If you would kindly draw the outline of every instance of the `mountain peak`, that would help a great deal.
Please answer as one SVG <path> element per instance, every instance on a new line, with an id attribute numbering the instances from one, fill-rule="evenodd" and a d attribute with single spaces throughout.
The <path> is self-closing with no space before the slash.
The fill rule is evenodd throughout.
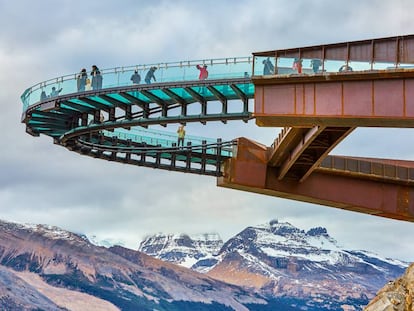
<path id="1" fill-rule="evenodd" d="M 138 250 L 147 254 L 165 261 L 177 263 L 183 266 L 199 271 L 204 271 L 210 267 L 212 263 L 210 259 L 217 254 L 223 244 L 222 240 L 218 233 L 210 233 L 187 235 L 189 234 L 166 234 L 158 233 L 158 234 L 147 236 L 140 244 Z M 192 266 L 197 263 L 196 267 Z"/>

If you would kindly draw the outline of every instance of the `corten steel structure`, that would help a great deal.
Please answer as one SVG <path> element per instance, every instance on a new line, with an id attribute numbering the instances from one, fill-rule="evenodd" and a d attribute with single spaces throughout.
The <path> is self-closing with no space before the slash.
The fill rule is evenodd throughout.
<path id="1" fill-rule="evenodd" d="M 22 97 L 24 108 L 22 120 L 27 126 L 27 132 L 33 135 L 45 134 L 53 137 L 54 142 L 82 154 L 114 161 L 157 168 L 217 176 L 220 186 L 309 202 L 396 219 L 414 221 L 414 162 L 408 161 L 350 157 L 329 155 L 330 151 L 357 127 L 414 127 L 414 43 L 414 35 L 392 37 L 255 53 L 253 57 L 181 62 L 170 64 L 156 64 L 160 76 L 157 83 L 131 85 L 128 79 L 133 69 L 143 73 L 155 64 L 105 70 L 103 89 L 78 92 L 75 87 L 76 74 L 43 82 L 25 91 Z M 247 121 L 254 117 L 258 126 L 284 127 L 271 147 L 243 138 L 227 141 L 189 138 L 185 147 L 177 147 L 174 135 L 148 129 L 151 125 L 179 123 L 239 120 Z M 52 86 L 64 88 L 61 95 L 38 100 L 39 92 Z M 209 79 L 200 81 L 193 78 L 197 76 L 194 67 L 200 63 L 208 65 L 210 73 Z M 212 102 L 221 102 L 221 111 L 212 114 L 209 107 Z M 235 113 L 231 108 L 233 103 L 242 101 L 242 108 Z M 303 70 L 292 70 L 292 63 L 302 62 Z M 254 110 L 249 112 L 249 99 L 254 97 Z M 132 132 L 139 127 L 139 133 Z"/>

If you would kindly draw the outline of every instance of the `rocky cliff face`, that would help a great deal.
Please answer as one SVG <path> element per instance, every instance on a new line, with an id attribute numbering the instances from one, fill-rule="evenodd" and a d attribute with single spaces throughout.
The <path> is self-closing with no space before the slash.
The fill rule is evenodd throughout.
<path id="1" fill-rule="evenodd" d="M 363 311 L 414 311 L 414 264 L 412 264 L 406 271 L 403 276 L 393 281 L 389 281 L 377 294 L 376 296 Z"/>
<path id="2" fill-rule="evenodd" d="M 343 250 L 334 239 L 330 237 L 326 229 L 321 227 L 313 228 L 306 232 L 288 223 L 283 223 L 273 220 L 266 224 L 249 227 L 244 230 L 223 244 L 217 253 L 204 254 L 208 261 L 200 257 L 200 262 L 192 263 L 192 268 L 203 266 L 203 271 L 213 278 L 259 292 L 267 297 L 285 299 L 292 299 L 292 305 L 298 305 L 309 310 L 361 310 L 375 294 L 378 289 L 389 280 L 401 275 L 408 264 L 396 260 L 386 259 L 365 251 Z M 168 246 L 161 250 L 158 242 L 158 252 L 154 251 L 150 254 L 158 258 L 168 257 Z M 174 262 L 173 257 L 169 257 L 170 262 Z M 150 248 L 149 238 L 146 247 Z"/>

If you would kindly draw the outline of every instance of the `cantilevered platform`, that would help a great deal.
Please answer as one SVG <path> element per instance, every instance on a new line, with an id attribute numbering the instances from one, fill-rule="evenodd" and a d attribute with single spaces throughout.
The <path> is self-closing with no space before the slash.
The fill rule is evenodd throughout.
<path id="1" fill-rule="evenodd" d="M 220 186 L 315 203 L 391 218 L 414 221 L 414 162 L 382 159 L 330 156 L 330 152 L 357 127 L 414 127 L 414 35 L 400 36 L 253 53 L 252 57 L 217 59 L 140 65 L 102 70 L 103 86 L 87 91 L 77 89 L 77 73 L 42 82 L 26 90 L 21 97 L 24 105 L 22 119 L 26 126 L 26 131 L 33 136 L 44 134 L 52 137 L 54 142 L 83 155 L 140 166 L 217 176 Z M 177 146 L 176 134 L 150 129 L 154 125 L 220 122 L 224 124 L 231 120 L 248 121 L 255 118 L 257 126 L 283 127 L 271 147 L 243 138 L 236 138 L 230 141 L 186 136 L 185 147 Z M 152 67 L 156 67 L 156 84 L 131 84 L 130 77 L 135 70 L 143 76 Z M 198 72 L 196 68 L 199 64 L 208 66 L 209 76 L 207 80 L 197 80 Z M 62 91 L 57 95 L 40 98 L 43 91 L 50 92 L 53 87 Z M 248 102 L 254 98 L 254 110 L 250 111 Z M 210 107 L 218 103 L 222 109 L 218 112 Z"/>

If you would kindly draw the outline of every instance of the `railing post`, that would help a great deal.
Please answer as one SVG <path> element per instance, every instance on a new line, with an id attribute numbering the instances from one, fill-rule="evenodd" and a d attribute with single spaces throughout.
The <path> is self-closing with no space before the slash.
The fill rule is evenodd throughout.
<path id="1" fill-rule="evenodd" d="M 130 151 L 126 151 L 126 161 L 129 162 L 130 162 L 131 158 L 131 153 Z M 132 141 L 130 138 L 126 140 L 128 148 L 129 147 L 133 146 L 132 145 Z"/>
<path id="2" fill-rule="evenodd" d="M 186 156 L 186 170 L 189 171 L 190 171 L 191 167 L 191 160 L 192 154 L 191 149 L 192 145 L 191 142 L 187 142 L 187 146 L 186 149 L 187 147 Z"/>
<path id="3" fill-rule="evenodd" d="M 170 165 L 173 170 L 176 166 L 176 152 L 172 151 L 171 154 L 171 160 Z M 172 143 L 172 149 L 177 149 L 177 143 L 173 142 L 175 143 Z"/>
<path id="4" fill-rule="evenodd" d="M 221 160 L 222 142 L 222 140 L 223 139 L 219 138 L 217 140 L 217 148 L 216 165 L 216 175 L 219 176 L 220 172 Z"/>
<path id="5" fill-rule="evenodd" d="M 117 136 L 113 136 L 112 139 L 112 144 L 113 146 L 117 146 L 118 144 L 118 138 Z M 116 160 L 116 156 L 117 152 L 115 151 L 113 151 L 111 155 L 111 160 Z"/>
<path id="6" fill-rule="evenodd" d="M 206 169 L 206 156 L 207 146 L 207 142 L 206 140 L 202 140 L 202 145 L 201 162 L 201 169 L 202 173 L 204 173 Z"/>

